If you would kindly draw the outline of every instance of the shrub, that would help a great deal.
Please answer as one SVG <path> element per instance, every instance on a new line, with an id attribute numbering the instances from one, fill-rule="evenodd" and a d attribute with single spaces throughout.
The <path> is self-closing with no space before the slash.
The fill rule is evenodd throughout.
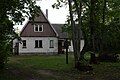
<path id="1" fill-rule="evenodd" d="M 99 55 L 99 60 L 102 61 L 107 61 L 114 62 L 118 61 L 118 57 L 119 57 L 117 54 L 113 53 L 104 53 Z"/>
<path id="2" fill-rule="evenodd" d="M 83 59 L 77 62 L 77 69 L 81 71 L 92 71 L 93 70 L 92 65 L 88 64 L 90 63 L 84 59 Z"/>

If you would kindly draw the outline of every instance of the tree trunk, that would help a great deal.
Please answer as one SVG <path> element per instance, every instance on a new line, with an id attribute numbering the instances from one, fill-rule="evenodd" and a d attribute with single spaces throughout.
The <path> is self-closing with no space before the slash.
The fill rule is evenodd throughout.
<path id="1" fill-rule="evenodd" d="M 90 38 L 91 52 L 91 61 L 89 62 L 93 63 L 95 59 L 95 26 L 96 28 L 95 23 L 95 6 L 96 0 L 91 0 L 90 5 L 91 5 L 90 10 L 90 21 L 89 25 L 90 29 Z"/>
<path id="2" fill-rule="evenodd" d="M 104 27 L 105 25 L 105 16 L 106 4 L 106 0 L 104 0 L 103 3 L 103 11 L 102 22 L 104 26 L 101 27 Z M 102 38 L 103 34 L 101 29 L 101 35 L 99 39 L 100 39 L 99 42 L 100 47 L 100 51 L 103 52 L 103 42 Z"/>
<path id="3" fill-rule="evenodd" d="M 74 59 L 75 63 L 74 61 L 75 65 L 75 69 L 77 66 L 78 59 L 77 52 L 77 45 L 76 32 L 75 21 L 74 23 L 73 16 L 72 7 L 71 0 L 68 0 L 69 6 L 70 19 L 72 28 L 72 39 L 74 52 Z"/>
<path id="4" fill-rule="evenodd" d="M 81 50 L 81 45 L 80 47 L 81 43 L 81 34 L 82 20 L 81 14 L 82 12 L 82 2 L 83 1 L 79 0 L 79 4 L 78 5 L 77 0 L 73 0 L 75 4 L 76 10 L 78 17 L 78 26 L 76 26 L 77 28 L 77 47 L 78 45 L 77 49 L 77 53 L 79 57 L 79 60 L 82 58 L 80 50 Z"/>
<path id="5" fill-rule="evenodd" d="M 103 15 L 102 20 L 103 18 L 103 25 L 105 22 L 105 16 L 106 4 L 106 0 L 104 0 L 103 11 Z"/>

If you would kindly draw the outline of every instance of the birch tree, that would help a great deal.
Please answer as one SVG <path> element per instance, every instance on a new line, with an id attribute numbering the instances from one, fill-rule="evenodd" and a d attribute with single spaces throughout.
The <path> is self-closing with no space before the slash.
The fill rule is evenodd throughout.
<path id="1" fill-rule="evenodd" d="M 58 0 L 58 5 L 57 3 L 53 5 L 53 7 L 57 7 L 58 9 L 58 6 L 62 6 L 60 4 L 61 2 L 66 3 L 68 3 L 69 9 L 70 18 L 69 16 L 70 19 L 69 20 L 70 27 L 71 25 L 72 38 L 74 53 L 74 57 L 75 63 L 74 61 L 75 65 L 76 66 L 74 67 L 79 69 L 83 62 L 82 62 L 84 58 L 83 53 L 82 55 L 80 51 L 81 49 L 81 45 L 80 47 L 81 43 L 80 40 L 81 42 L 81 34 L 82 20 L 82 0 L 68 0 L 62 1 L 64 0 Z"/>

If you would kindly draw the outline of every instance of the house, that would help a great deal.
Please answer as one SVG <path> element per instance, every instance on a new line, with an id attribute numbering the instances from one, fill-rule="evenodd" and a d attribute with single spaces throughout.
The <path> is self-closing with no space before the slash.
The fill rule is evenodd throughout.
<path id="1" fill-rule="evenodd" d="M 34 22 L 31 20 L 28 21 L 22 30 L 20 34 L 21 40 L 22 38 L 22 43 L 19 43 L 19 45 L 17 44 L 17 50 L 19 53 L 20 54 L 40 54 L 38 53 L 43 54 L 55 54 L 62 53 L 64 49 L 64 44 L 66 37 L 67 39 L 67 35 L 64 31 L 63 33 L 61 27 L 64 25 L 62 24 L 51 24 L 48 20 L 46 16 L 44 15 L 42 11 L 40 11 L 40 15 L 35 17 L 34 20 Z M 13 44 L 14 42 L 13 46 L 14 48 L 14 52 L 17 52 L 15 51 L 16 49 L 16 43 L 17 43 L 19 42 L 14 41 Z M 69 51 L 73 51 L 72 43 L 70 47 L 69 46 Z M 82 40 L 82 48 L 84 45 L 84 40 Z"/>

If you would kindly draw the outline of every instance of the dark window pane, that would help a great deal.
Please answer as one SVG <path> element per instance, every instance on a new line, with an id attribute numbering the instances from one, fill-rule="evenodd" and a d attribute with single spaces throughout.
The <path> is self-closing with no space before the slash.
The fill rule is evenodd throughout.
<path id="1" fill-rule="evenodd" d="M 50 40 L 50 48 L 54 48 L 54 44 L 53 40 Z"/>
<path id="2" fill-rule="evenodd" d="M 34 26 L 34 31 L 39 31 L 39 26 L 40 25 L 36 24 Z"/>
<path id="3" fill-rule="evenodd" d="M 40 47 L 38 45 L 38 40 L 35 40 L 35 48 L 36 48 Z"/>
<path id="4" fill-rule="evenodd" d="M 35 40 L 35 48 L 42 48 L 42 40 Z"/>
<path id="5" fill-rule="evenodd" d="M 26 40 L 21 41 L 23 42 L 23 48 L 26 48 Z"/>
<path id="6" fill-rule="evenodd" d="M 38 31 L 38 27 L 35 27 L 35 31 Z"/>
<path id="7" fill-rule="evenodd" d="M 41 26 L 40 28 L 39 26 L 39 31 L 43 31 Z"/>
<path id="8" fill-rule="evenodd" d="M 42 48 L 42 40 L 39 40 L 39 47 Z"/>

